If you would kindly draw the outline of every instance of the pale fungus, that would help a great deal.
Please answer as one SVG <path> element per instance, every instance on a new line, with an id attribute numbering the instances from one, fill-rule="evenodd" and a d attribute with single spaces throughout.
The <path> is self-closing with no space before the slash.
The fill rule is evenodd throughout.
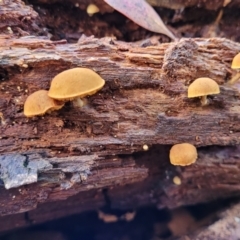
<path id="1" fill-rule="evenodd" d="M 133 220 L 134 220 L 134 219 L 136 215 L 136 211 L 132 212 L 128 212 L 121 216 L 120 218 L 121 220 L 125 220 L 125 221 L 129 222 Z"/>
<path id="2" fill-rule="evenodd" d="M 39 90 L 28 96 L 28 97 L 25 102 L 24 107 L 24 115 L 28 117 L 34 117 L 32 116 L 42 115 L 48 112 L 55 111 L 53 110 L 58 110 L 63 107 L 64 104 L 57 101 L 53 99 L 48 96 L 48 91 L 44 90 Z"/>
<path id="3" fill-rule="evenodd" d="M 84 105 L 81 99 L 87 96 L 95 94 L 99 90 L 104 86 L 105 82 L 99 75 L 92 70 L 87 68 L 74 68 L 62 72 L 54 77 L 51 83 L 50 90 L 49 88 L 48 96 L 54 99 L 61 101 L 67 101 L 76 100 L 80 106 Z"/>
<path id="4" fill-rule="evenodd" d="M 201 102 L 202 106 L 203 106 L 208 104 L 207 95 L 218 94 L 220 93 L 220 89 L 218 84 L 213 80 L 211 78 L 203 77 L 195 80 L 189 85 L 188 90 L 188 98 L 201 97 Z"/>
<path id="5" fill-rule="evenodd" d="M 119 220 L 117 216 L 112 214 L 108 214 L 103 212 L 99 210 L 98 211 L 98 218 L 105 222 L 106 223 L 110 223 L 117 222 Z"/>
<path id="6" fill-rule="evenodd" d="M 173 183 L 176 185 L 181 185 L 181 179 L 177 176 L 176 175 L 173 179 Z"/>
<path id="7" fill-rule="evenodd" d="M 146 151 L 150 150 L 149 149 L 148 145 L 144 144 L 143 146 L 143 150 Z"/>
<path id="8" fill-rule="evenodd" d="M 98 7 L 94 4 L 89 4 L 86 11 L 88 12 L 86 13 L 90 16 L 94 15 L 94 14 L 99 12 L 100 11 Z"/>
<path id="9" fill-rule="evenodd" d="M 182 144 L 177 144 L 172 147 L 170 151 L 170 156 L 169 154 L 171 164 L 173 165 L 186 166 L 194 163 L 197 159 L 197 152 L 196 147 L 191 144 L 187 143 L 180 143 Z"/>
<path id="10" fill-rule="evenodd" d="M 231 67 L 232 69 L 237 70 L 237 74 L 229 81 L 230 84 L 234 84 L 240 77 L 240 53 L 238 53 L 233 59 Z"/>

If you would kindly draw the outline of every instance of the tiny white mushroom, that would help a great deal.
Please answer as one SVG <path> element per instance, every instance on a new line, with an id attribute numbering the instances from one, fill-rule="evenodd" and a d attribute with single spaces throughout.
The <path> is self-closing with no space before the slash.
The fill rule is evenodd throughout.
<path id="1" fill-rule="evenodd" d="M 181 185 L 181 179 L 177 176 L 176 175 L 173 179 L 173 183 L 176 185 Z"/>
<path id="2" fill-rule="evenodd" d="M 149 149 L 148 145 L 144 144 L 143 146 L 143 150 L 146 151 L 150 150 Z"/>

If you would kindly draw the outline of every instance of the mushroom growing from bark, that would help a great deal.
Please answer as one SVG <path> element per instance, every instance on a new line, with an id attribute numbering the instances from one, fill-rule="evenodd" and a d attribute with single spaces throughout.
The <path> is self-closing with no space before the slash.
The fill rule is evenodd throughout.
<path id="1" fill-rule="evenodd" d="M 150 150 L 149 149 L 149 146 L 145 144 L 143 146 L 143 150 L 146 151 Z"/>
<path id="2" fill-rule="evenodd" d="M 173 183 L 176 185 L 181 185 L 181 179 L 177 176 L 176 175 L 173 179 Z"/>
<path id="3" fill-rule="evenodd" d="M 94 14 L 99 12 L 100 11 L 98 7 L 94 4 L 89 4 L 86 11 L 87 11 L 87 13 L 90 17 L 94 15 Z"/>
<path id="4" fill-rule="evenodd" d="M 238 53 L 233 59 L 231 67 L 232 69 L 237 70 L 237 74 L 229 81 L 230 84 L 234 84 L 240 77 L 240 53 Z"/>
<path id="5" fill-rule="evenodd" d="M 53 110 L 58 110 L 64 106 L 64 104 L 57 101 L 53 99 L 48 96 L 48 91 L 44 90 L 39 90 L 28 96 L 25 102 L 24 107 L 24 115 L 28 117 L 31 117 L 39 115 L 43 115 L 48 112 L 55 111 Z"/>
<path id="6" fill-rule="evenodd" d="M 99 90 L 104 86 L 105 82 L 99 75 L 92 70 L 87 68 L 74 68 L 62 72 L 54 77 L 51 83 L 50 90 L 49 88 L 48 96 L 54 99 L 61 101 L 68 101 L 75 100 L 79 103 L 76 105 L 82 106 L 84 105 L 81 99 L 87 96 L 95 94 Z"/>
<path id="7" fill-rule="evenodd" d="M 189 85 L 188 90 L 188 98 L 201 97 L 201 102 L 202 106 L 206 105 L 208 104 L 207 95 L 218 94 L 220 93 L 219 85 L 213 80 L 211 78 L 203 77 L 195 80 Z"/>
<path id="8" fill-rule="evenodd" d="M 169 154 L 171 164 L 174 165 L 186 166 L 194 163 L 197 159 L 197 151 L 195 146 L 191 144 L 187 143 L 180 143 L 182 144 L 177 144 L 173 146 L 170 150 L 170 156 Z"/>

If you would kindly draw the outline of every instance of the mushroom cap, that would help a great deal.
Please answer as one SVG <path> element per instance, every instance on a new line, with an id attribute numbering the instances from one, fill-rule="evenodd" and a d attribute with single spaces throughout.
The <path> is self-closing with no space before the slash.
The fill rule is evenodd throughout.
<path id="1" fill-rule="evenodd" d="M 203 96 L 214 94 L 219 94 L 220 92 L 219 86 L 215 81 L 210 78 L 204 77 L 194 80 L 189 86 L 188 89 L 188 98 L 198 97 Z"/>
<path id="2" fill-rule="evenodd" d="M 238 53 L 233 59 L 231 67 L 233 69 L 240 69 L 240 53 Z"/>
<path id="3" fill-rule="evenodd" d="M 94 4 L 89 4 L 87 8 L 87 10 L 86 10 L 89 15 L 92 15 L 99 12 L 100 11 L 98 7 Z"/>
<path id="4" fill-rule="evenodd" d="M 170 161 L 172 165 L 176 165 L 185 166 L 189 165 L 195 162 L 197 158 L 197 152 L 196 147 L 191 144 L 187 143 L 180 143 L 182 144 L 177 144 L 173 146 L 170 150 Z"/>
<path id="5" fill-rule="evenodd" d="M 51 83 L 51 85 L 48 93 L 49 97 L 59 100 L 67 101 L 76 98 L 80 97 L 80 98 L 84 97 L 88 95 L 92 95 L 102 88 L 104 86 L 105 82 L 99 75 L 92 70 L 87 68 L 74 68 L 62 72 L 54 77 Z"/>
<path id="6" fill-rule="evenodd" d="M 44 90 L 40 90 L 38 91 L 37 91 L 28 96 L 25 102 L 24 107 L 24 115 L 28 117 L 31 117 L 44 114 L 48 111 L 57 110 L 63 107 L 64 104 L 61 104 L 57 102 L 53 99 L 48 96 L 48 91 Z"/>

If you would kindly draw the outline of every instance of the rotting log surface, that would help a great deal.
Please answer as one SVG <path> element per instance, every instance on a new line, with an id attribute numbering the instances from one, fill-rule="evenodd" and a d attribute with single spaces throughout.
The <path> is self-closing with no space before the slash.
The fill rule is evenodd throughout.
<path id="1" fill-rule="evenodd" d="M 218 198 L 239 195 L 239 171 L 238 162 L 240 149 L 231 145 L 238 145 L 240 141 L 239 108 L 240 103 L 238 85 L 229 87 L 226 83 L 231 76 L 230 62 L 233 56 L 240 51 L 240 45 L 225 39 L 183 39 L 173 43 L 151 46 L 150 39 L 146 48 L 136 44 L 128 44 L 108 39 L 81 38 L 77 44 L 68 44 L 63 41 L 54 42 L 34 37 L 15 39 L 2 35 L 0 39 L 1 78 L 0 91 L 0 110 L 3 115 L 0 128 L 1 139 L 0 147 L 2 167 L 1 171 L 4 182 L 8 187 L 20 186 L 9 190 L 0 189 L 0 215 L 7 215 L 24 212 L 34 209 L 39 203 L 41 207 L 29 213 L 27 218 L 21 213 L 15 221 L 7 222 L 8 216 L 2 217 L 0 230 L 4 230 L 39 222 L 104 205 L 105 201 L 100 190 L 106 187 L 113 208 L 132 208 L 146 204 L 156 204 L 160 207 L 172 207 L 209 201 Z M 52 78 L 63 70 L 79 66 L 92 68 L 107 81 L 103 90 L 87 99 L 88 105 L 80 109 L 68 103 L 59 111 L 46 116 L 28 119 L 22 114 L 24 101 L 29 94 L 40 89 L 48 89 Z M 202 108 L 198 99 L 187 99 L 186 94 L 188 84 L 196 78 L 205 75 L 214 79 L 220 84 L 221 94 L 209 98 L 210 105 Z M 169 145 L 186 141 L 200 147 L 211 146 L 199 149 L 199 158 L 197 164 L 184 168 L 177 168 L 170 165 L 168 158 Z M 182 185 L 177 187 L 172 184 L 172 178 L 177 175 L 182 179 Z M 149 152 L 131 155 L 142 150 L 143 143 L 151 147 Z M 22 168 L 12 162 L 9 167 L 7 160 L 14 158 L 18 161 L 22 161 Z M 21 186 L 24 182 L 17 173 L 23 172 L 27 183 L 37 181 L 33 184 Z M 41 168 L 43 162 L 47 162 L 47 168 Z M 68 201 L 58 201 L 71 197 Z"/>
<path id="2" fill-rule="evenodd" d="M 32 7 L 28 6 L 27 6 L 20 0 L 13 0 L 15 1 L 7 0 L 2 0 L 0 3 L 0 29 L 2 30 L 7 27 L 14 27 L 14 26 L 18 27 L 21 32 L 23 32 L 26 27 L 29 31 L 31 28 L 33 32 L 34 31 L 39 30 L 36 24 L 32 24 L 34 23 L 33 21 L 37 18 L 38 14 L 34 11 Z"/>

